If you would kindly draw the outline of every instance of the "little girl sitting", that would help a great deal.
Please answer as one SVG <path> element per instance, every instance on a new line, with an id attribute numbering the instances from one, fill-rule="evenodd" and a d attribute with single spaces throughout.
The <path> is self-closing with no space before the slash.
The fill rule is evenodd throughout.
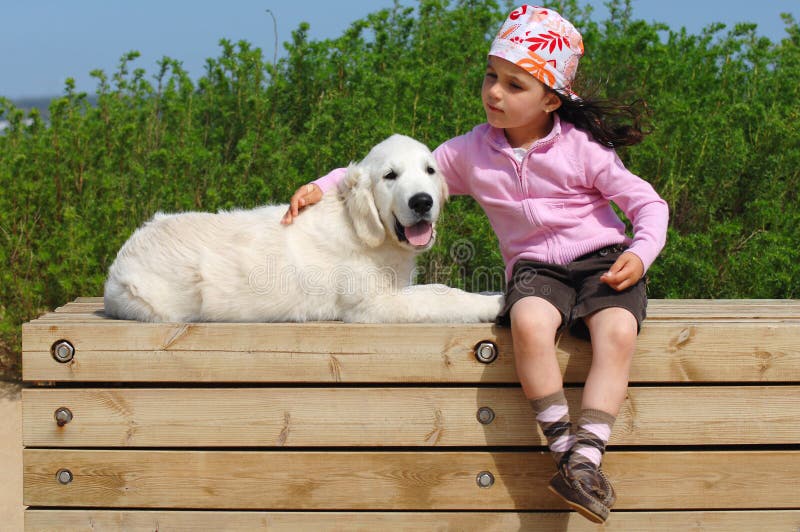
<path id="1" fill-rule="evenodd" d="M 669 208 L 649 184 L 626 169 L 612 148 L 639 143 L 643 135 L 636 125 L 612 126 L 609 119 L 618 114 L 631 115 L 631 108 L 578 97 L 571 87 L 583 50 L 582 37 L 572 24 L 551 9 L 522 5 L 509 15 L 490 47 L 481 97 L 487 120 L 468 133 L 445 142 L 433 153 L 452 194 L 470 194 L 483 207 L 498 237 L 506 268 L 506 303 L 497 320 L 511 326 L 517 375 L 559 469 L 548 487 L 578 512 L 595 522 L 604 522 L 617 496 L 600 467 L 612 427 L 626 395 L 631 360 L 647 304 L 644 275 L 665 244 Z M 556 335 L 563 330 L 591 339 L 593 358 L 583 392 L 581 409 L 576 428 L 571 425 L 555 344 Z M 333 189 L 345 174 L 341 168 L 296 191 L 283 221 L 289 224 L 301 209 L 320 200 L 324 192 Z M 633 239 L 626 235 L 625 226 L 611 207 L 612 200 L 633 223 Z"/>

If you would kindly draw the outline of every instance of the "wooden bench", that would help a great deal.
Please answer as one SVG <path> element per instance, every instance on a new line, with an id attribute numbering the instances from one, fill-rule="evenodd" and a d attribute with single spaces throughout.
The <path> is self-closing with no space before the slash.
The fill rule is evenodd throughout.
<path id="1" fill-rule="evenodd" d="M 561 504 L 545 487 L 555 468 L 515 378 L 510 331 L 493 325 L 239 324 L 147 324 L 106 319 L 100 298 L 80 298 L 23 326 L 23 373 L 30 386 L 23 393 L 24 445 L 24 498 L 27 530 L 165 529 L 290 530 L 592 530 L 596 527 Z M 606 530 L 797 530 L 800 525 L 800 301 L 653 300 L 638 343 L 627 400 L 614 428 L 604 466 L 620 495 Z M 576 409 L 590 361 L 590 344 L 562 336 L 557 347 L 572 407 Z"/>

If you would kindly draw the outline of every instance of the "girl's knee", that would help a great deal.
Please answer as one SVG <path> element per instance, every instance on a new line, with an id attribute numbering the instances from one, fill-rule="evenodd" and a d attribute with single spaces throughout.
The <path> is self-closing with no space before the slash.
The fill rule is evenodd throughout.
<path id="1" fill-rule="evenodd" d="M 587 323 L 593 343 L 598 341 L 610 346 L 613 350 L 631 355 L 638 335 L 638 323 L 632 313 L 623 308 L 610 308 L 599 311 L 587 319 Z"/>
<path id="2" fill-rule="evenodd" d="M 628 322 L 621 322 L 612 326 L 609 332 L 611 342 L 615 345 L 621 348 L 633 348 L 635 345 L 637 337 L 637 331 L 638 327 L 635 318 Z"/>
<path id="3" fill-rule="evenodd" d="M 547 301 L 538 297 L 525 297 L 517 302 L 512 308 L 510 316 L 511 320 L 512 336 L 522 335 L 532 337 L 549 337 L 553 339 L 562 321 L 561 313 L 554 305 Z"/>

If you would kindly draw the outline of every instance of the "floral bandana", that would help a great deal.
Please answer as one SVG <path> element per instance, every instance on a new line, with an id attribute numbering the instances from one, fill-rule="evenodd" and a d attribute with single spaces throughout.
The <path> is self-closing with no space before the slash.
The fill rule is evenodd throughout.
<path id="1" fill-rule="evenodd" d="M 569 21 L 553 10 L 536 6 L 524 5 L 511 12 L 492 43 L 489 54 L 509 61 L 521 67 L 541 82 L 560 93 L 573 99 L 580 99 L 571 89 L 580 58 L 583 54 L 582 36 Z"/>

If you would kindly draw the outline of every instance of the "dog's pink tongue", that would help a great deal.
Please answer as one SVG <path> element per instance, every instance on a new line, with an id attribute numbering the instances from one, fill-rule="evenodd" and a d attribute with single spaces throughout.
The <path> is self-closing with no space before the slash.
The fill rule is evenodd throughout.
<path id="1" fill-rule="evenodd" d="M 405 228 L 405 235 L 410 244 L 417 246 L 424 246 L 428 244 L 432 238 L 433 231 L 432 230 L 432 224 L 426 221 L 422 221 L 414 225 Z"/>

